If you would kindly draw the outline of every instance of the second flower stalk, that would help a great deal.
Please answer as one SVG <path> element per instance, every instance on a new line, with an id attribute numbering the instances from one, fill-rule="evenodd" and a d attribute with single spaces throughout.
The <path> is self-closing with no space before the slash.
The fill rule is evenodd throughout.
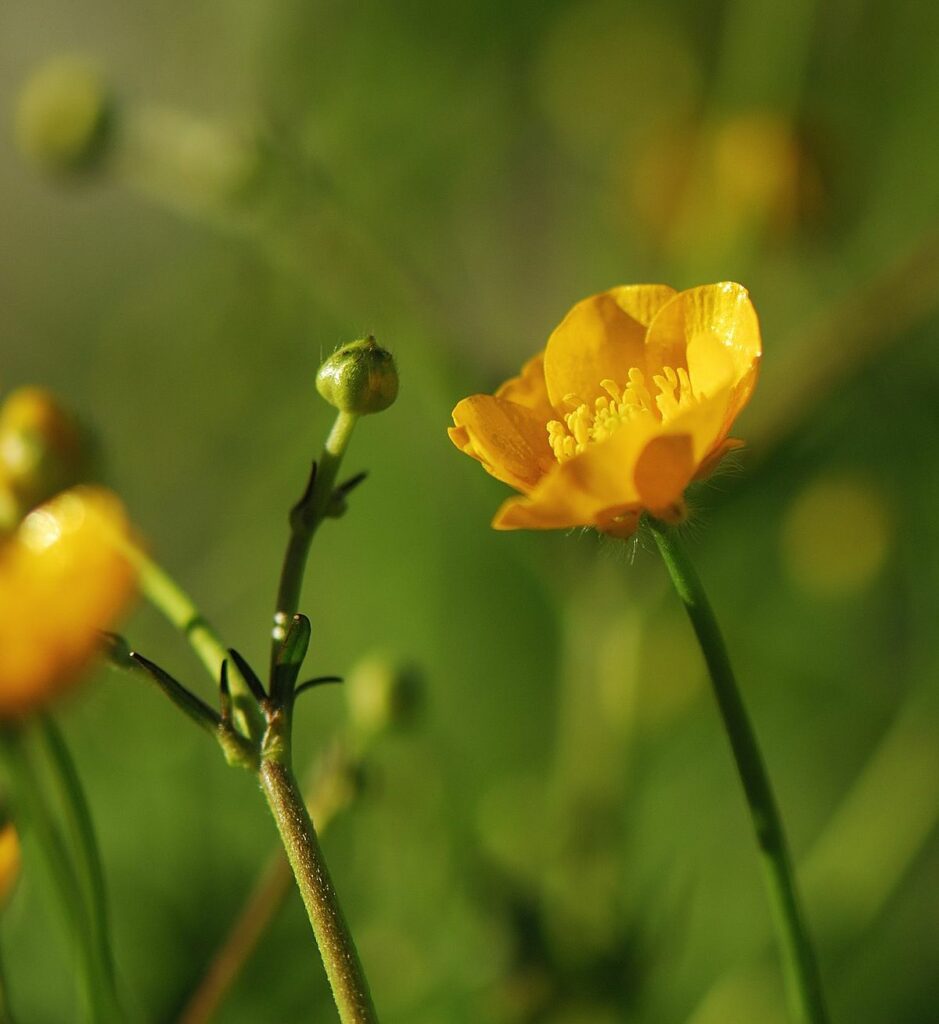
<path id="1" fill-rule="evenodd" d="M 307 911 L 342 1024 L 371 1024 L 378 1019 L 361 962 L 292 767 L 292 719 L 295 698 L 300 692 L 335 677 L 314 678 L 297 685 L 312 633 L 309 620 L 298 611 L 308 554 L 313 537 L 325 519 L 343 515 L 349 494 L 365 478 L 363 473 L 337 484 L 339 469 L 358 417 L 387 409 L 396 399 L 398 383 L 394 358 L 370 337 L 340 347 L 321 367 L 316 382 L 320 393 L 338 412 L 303 494 L 289 514 L 290 533 L 285 553 L 275 608 L 268 686 L 237 651 L 224 645 L 184 591 L 140 550 L 131 551 L 145 595 L 185 635 L 219 685 L 219 711 L 212 708 L 153 662 L 137 653 L 124 652 L 124 661 L 146 672 L 178 706 L 217 738 L 229 763 L 241 765 L 255 773 L 274 818 Z"/>

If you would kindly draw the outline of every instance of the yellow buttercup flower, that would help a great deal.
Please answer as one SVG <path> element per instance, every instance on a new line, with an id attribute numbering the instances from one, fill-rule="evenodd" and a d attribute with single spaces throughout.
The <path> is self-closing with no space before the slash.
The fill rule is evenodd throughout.
<path id="1" fill-rule="evenodd" d="M 94 487 L 77 487 L 62 493 L 29 513 L 13 533 L 0 541 L 0 720 L 17 718 L 46 703 L 50 697 L 74 683 L 100 648 L 100 631 L 111 626 L 131 601 L 136 573 L 121 549 L 129 528 L 120 501 L 108 491 Z"/>
<path id="2" fill-rule="evenodd" d="M 728 434 L 755 386 L 761 351 L 759 324 L 746 289 L 727 281 L 678 292 L 665 285 L 622 285 L 577 303 L 551 335 L 546 347 L 492 395 L 474 395 L 459 402 L 453 411 L 452 441 L 460 450 L 478 460 L 488 472 L 522 493 L 504 502 L 492 522 L 496 529 L 548 529 L 590 525 L 620 538 L 634 533 L 643 510 L 670 522 L 684 518 L 684 491 L 692 481 L 709 475 L 726 452 L 742 444 Z"/>

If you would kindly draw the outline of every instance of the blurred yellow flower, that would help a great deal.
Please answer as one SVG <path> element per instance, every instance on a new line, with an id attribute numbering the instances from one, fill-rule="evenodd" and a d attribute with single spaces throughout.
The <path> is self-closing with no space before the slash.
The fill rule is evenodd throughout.
<path id="1" fill-rule="evenodd" d="M 10 896 L 19 874 L 21 863 L 21 851 L 18 833 L 12 822 L 7 821 L 0 826 L 0 911 L 4 907 Z"/>
<path id="2" fill-rule="evenodd" d="M 746 289 L 726 281 L 678 292 L 665 285 L 620 286 L 577 303 L 549 338 L 546 348 L 492 395 L 474 395 L 456 404 L 450 436 L 457 448 L 481 462 L 486 471 L 522 493 L 504 502 L 492 522 L 496 529 L 548 529 L 590 525 L 620 538 L 634 533 L 643 510 L 670 522 L 684 518 L 684 491 L 692 481 L 708 475 L 726 452 L 742 444 L 727 435 L 754 388 L 762 349 L 758 321 Z"/>
<path id="3" fill-rule="evenodd" d="M 134 590 L 134 571 L 121 549 L 121 541 L 129 531 L 122 505 L 112 493 L 100 488 L 80 487 L 65 491 L 28 514 L 15 531 L 0 541 L 0 720 L 24 716 L 75 681 L 99 648 L 99 631 L 111 626 L 128 604 Z"/>

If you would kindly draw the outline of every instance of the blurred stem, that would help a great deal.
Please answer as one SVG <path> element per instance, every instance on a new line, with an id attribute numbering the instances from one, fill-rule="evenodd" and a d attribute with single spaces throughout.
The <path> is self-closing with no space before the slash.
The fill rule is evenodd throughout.
<path id="1" fill-rule="evenodd" d="M 190 597 L 169 574 L 138 546 L 128 543 L 122 548 L 137 570 L 142 591 L 147 598 L 187 640 L 215 682 L 219 681 L 222 662 L 228 657 L 226 649 L 214 630 Z"/>
<path id="2" fill-rule="evenodd" d="M 98 953 L 112 988 L 116 986 L 113 950 L 111 939 L 105 877 L 91 812 L 75 763 L 58 726 L 49 715 L 42 715 L 39 720 L 39 728 L 47 749 L 72 838 L 72 847 L 77 855 L 80 875 L 88 897 L 93 939 L 98 947 Z"/>
<path id="3" fill-rule="evenodd" d="M 284 558 L 276 601 L 272 639 L 272 663 L 286 635 L 287 629 L 298 609 L 310 544 L 328 509 L 340 464 L 358 418 L 355 414 L 339 411 L 315 467 L 310 489 L 290 513 L 290 534 Z"/>
<path id="4" fill-rule="evenodd" d="M 213 1019 L 229 991 L 251 956 L 291 889 L 292 875 L 288 860 L 282 850 L 277 850 L 265 863 L 248 897 L 214 956 L 198 986 L 189 999 L 178 1020 L 178 1024 L 206 1024 Z"/>
<path id="5" fill-rule="evenodd" d="M 227 650 L 212 626 L 181 586 L 139 546 L 129 541 L 121 541 L 121 549 L 137 570 L 141 590 L 150 602 L 186 639 L 216 685 L 220 682 L 222 663 L 228 659 Z M 264 729 L 259 710 L 249 687 L 234 664 L 229 664 L 229 682 L 236 722 L 243 734 L 250 739 L 259 737 Z"/>
<path id="6" fill-rule="evenodd" d="M 262 790 L 273 814 L 312 926 L 342 1024 L 377 1024 L 378 1020 L 364 972 L 352 937 L 344 917 L 309 815 L 291 768 L 282 758 L 264 758 L 259 774 Z"/>
<path id="7" fill-rule="evenodd" d="M 290 864 L 282 849 L 275 849 L 267 859 L 242 907 L 213 957 L 202 979 L 188 1001 L 177 1024 L 207 1024 L 212 1020 L 282 906 L 291 890 L 292 874 Z M 317 772 L 311 787 L 307 790 L 306 801 L 310 816 L 316 823 L 317 834 L 321 836 L 338 814 L 349 805 L 353 794 L 352 787 L 342 785 L 337 776 L 349 768 L 342 764 L 336 765 L 333 757 L 333 764 Z"/>
<path id="8" fill-rule="evenodd" d="M 662 523 L 649 518 L 649 525 L 678 595 L 684 605 L 702 650 L 748 804 L 759 848 L 781 954 L 787 994 L 793 1018 L 799 1024 L 826 1024 L 828 1019 L 816 959 L 803 916 L 783 825 L 758 743 L 740 694 L 721 632 L 701 582 L 677 533 Z"/>
<path id="9" fill-rule="evenodd" d="M 8 987 L 6 977 L 5 964 L 2 949 L 0 949 L 0 1024 L 15 1024 L 15 1020 L 10 1003 Z"/>
<path id="10" fill-rule="evenodd" d="M 79 971 L 89 1019 L 94 1024 L 118 1024 L 122 1019 L 108 966 L 101 960 L 80 886 L 65 844 L 52 817 L 20 731 L 5 728 L 0 735 L 0 750 L 10 777 L 17 810 L 34 838 L 51 880 L 53 889 L 78 951 Z"/>

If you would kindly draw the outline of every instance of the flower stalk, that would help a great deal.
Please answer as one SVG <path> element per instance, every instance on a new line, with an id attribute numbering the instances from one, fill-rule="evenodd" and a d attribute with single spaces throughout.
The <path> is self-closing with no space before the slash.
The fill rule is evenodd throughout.
<path id="1" fill-rule="evenodd" d="M 272 663 L 293 617 L 297 612 L 310 545 L 319 526 L 329 513 L 331 500 L 339 468 L 358 418 L 356 413 L 340 410 L 327 437 L 319 460 L 314 465 L 306 491 L 290 513 L 290 535 L 285 553 L 277 596 L 272 635 Z"/>
<path id="2" fill-rule="evenodd" d="M 281 758 L 264 758 L 259 774 L 262 790 L 272 811 L 315 935 L 342 1024 L 376 1024 L 378 1019 L 364 972 L 321 851 L 311 819 L 291 768 Z"/>
<path id="3" fill-rule="evenodd" d="M 338 471 L 358 417 L 386 410 L 397 397 L 398 379 L 393 356 L 369 337 L 342 346 L 323 363 L 317 375 L 317 390 L 338 412 L 303 494 L 288 516 L 290 531 L 277 595 L 267 687 L 237 649 L 226 648 L 190 598 L 167 573 L 129 541 L 125 553 L 136 567 L 144 594 L 184 634 L 219 687 L 219 712 L 215 711 L 162 668 L 138 653 L 128 651 L 117 663 L 142 669 L 189 717 L 216 737 L 229 762 L 254 771 L 273 815 L 311 923 L 342 1024 L 368 1024 L 378 1021 L 357 951 L 343 915 L 311 819 L 293 773 L 291 758 L 292 711 L 297 692 L 337 677 L 320 675 L 297 688 L 297 680 L 310 642 L 311 624 L 298 610 L 310 544 L 323 519 L 343 515 L 349 493 L 364 479 L 364 473 L 336 486 Z"/>
<path id="4" fill-rule="evenodd" d="M 253 703 L 254 717 L 264 723 L 262 735 L 255 739 L 233 732 L 241 747 L 251 747 L 254 757 L 239 756 L 237 762 L 254 770 L 273 816 L 312 926 L 342 1024 L 374 1024 L 377 1019 L 362 966 L 342 911 L 310 817 L 291 767 L 291 714 L 295 685 L 309 642 L 310 626 L 305 617 L 297 614 L 276 650 L 269 692 L 237 651 L 226 649 L 186 593 L 161 569 L 150 562 L 155 571 L 151 577 L 159 581 L 159 587 L 143 587 L 145 593 L 170 620 L 176 622 L 191 643 L 197 635 L 207 668 L 214 674 L 214 656 L 222 657 L 218 671 L 223 712 L 228 703 L 228 665 L 234 665 Z M 164 677 L 163 688 L 183 691 L 194 701 L 199 701 L 157 666 L 135 655 L 149 674 Z M 213 732 L 217 716 L 227 728 L 226 715 L 218 716 L 205 706 L 205 715 L 212 715 Z M 226 737 L 218 730 L 220 742 Z M 169 608 L 160 602 L 169 599 Z M 186 628 L 196 622 L 197 629 Z"/>
<path id="5" fill-rule="evenodd" d="M 278 594 L 269 686 L 267 690 L 238 651 L 227 649 L 189 595 L 141 549 L 128 545 L 127 553 L 137 569 L 143 594 L 181 631 L 220 688 L 220 716 L 158 666 L 136 653 L 130 657 L 200 724 L 216 734 L 230 761 L 255 770 L 263 793 L 270 808 L 310 920 L 342 1024 L 373 1024 L 377 1017 L 362 966 L 291 765 L 291 721 L 296 682 L 310 640 L 310 621 L 296 613 L 310 544 L 321 521 L 332 513 L 337 473 L 358 415 L 340 410 L 305 492 L 290 514 L 290 532 Z M 231 719 L 231 707 L 235 702 L 237 718 Z"/>
<path id="6" fill-rule="evenodd" d="M 703 653 L 743 788 L 757 840 L 781 956 L 787 996 L 793 1019 L 798 1024 L 827 1024 L 828 1018 L 817 962 L 802 910 L 794 871 L 782 820 L 755 733 L 739 691 L 721 631 L 700 579 L 676 531 L 660 521 L 648 518 L 649 526 L 677 593 L 687 613 Z"/>

